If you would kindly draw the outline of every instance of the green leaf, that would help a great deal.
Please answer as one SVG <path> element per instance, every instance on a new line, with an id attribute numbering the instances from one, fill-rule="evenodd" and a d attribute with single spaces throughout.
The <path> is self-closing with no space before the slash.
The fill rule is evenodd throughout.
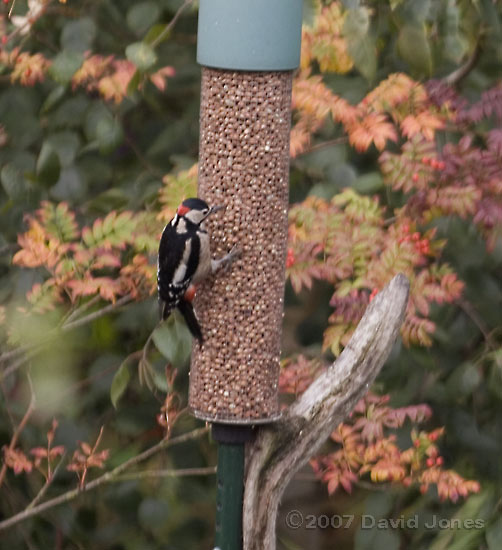
<path id="1" fill-rule="evenodd" d="M 127 94 L 130 95 L 137 91 L 139 86 L 141 82 L 141 72 L 137 69 L 128 84 L 127 89 Z"/>
<path id="2" fill-rule="evenodd" d="M 144 42 L 148 44 L 152 44 L 158 40 L 160 35 L 164 33 L 167 24 L 154 24 L 150 29 L 144 38 Z M 163 42 L 169 38 L 171 32 L 166 32 L 162 37 L 159 42 L 156 43 L 156 45 Z"/>
<path id="3" fill-rule="evenodd" d="M 62 169 L 58 182 L 50 189 L 50 193 L 53 198 L 62 201 L 76 202 L 84 199 L 87 189 L 87 185 L 76 166 L 70 166 L 70 167 Z"/>
<path id="4" fill-rule="evenodd" d="M 113 407 L 116 409 L 119 401 L 122 396 L 127 388 L 130 380 L 130 374 L 128 366 L 124 361 L 115 374 L 113 378 L 110 390 L 110 396 Z"/>
<path id="5" fill-rule="evenodd" d="M 77 133 L 70 131 L 65 131 L 63 132 L 58 132 L 51 135 L 47 140 L 59 157 L 60 162 L 63 167 L 67 167 L 73 164 L 80 147 L 80 139 Z"/>
<path id="6" fill-rule="evenodd" d="M 461 30 L 460 11 L 458 6 L 456 0 L 448 0 L 445 15 L 445 36 L 443 48 L 445 58 L 459 64 L 467 52 L 469 46 L 468 41 L 462 33 Z"/>
<path id="7" fill-rule="evenodd" d="M 411 25 L 406 23 L 400 30 L 397 42 L 397 50 L 402 59 L 408 63 L 416 74 L 420 76 L 430 76 L 432 72 L 432 65 L 431 48 L 426 33 L 426 28 L 424 24 Z"/>
<path id="8" fill-rule="evenodd" d="M 433 543 L 429 546 L 430 550 L 447 550 L 451 549 L 460 550 L 470 550 L 473 548 L 478 548 L 480 540 L 483 536 L 484 530 L 480 528 L 461 528 L 457 529 L 442 529 L 436 537 Z M 493 492 L 488 485 L 480 494 L 470 495 L 450 519 L 459 519 L 462 526 L 466 520 L 475 520 L 480 521 L 484 524 L 491 515 L 493 508 Z"/>
<path id="9" fill-rule="evenodd" d="M 416 0 L 406 0 L 403 2 L 399 2 L 400 5 L 396 11 L 396 15 L 401 22 L 411 24 L 409 25 L 421 24 L 425 23 L 426 19 L 428 18 L 431 11 L 431 0 L 421 0 L 417 2 Z M 394 4 L 398 4 L 395 1 Z"/>
<path id="10" fill-rule="evenodd" d="M 488 546 L 488 550 L 499 550 L 502 546 L 502 518 L 498 517 L 500 518 L 492 525 L 488 529 L 486 533 L 486 539 Z"/>
<path id="11" fill-rule="evenodd" d="M 64 96 L 66 91 L 66 86 L 62 85 L 59 85 L 51 91 L 47 97 L 42 105 L 40 112 L 41 114 L 45 114 L 51 110 L 51 109 L 57 105 Z"/>
<path id="12" fill-rule="evenodd" d="M 76 96 L 64 100 L 47 119 L 49 128 L 53 129 L 68 128 L 75 128 L 79 127 L 84 123 L 87 111 L 91 102 L 87 97 L 80 95 Z"/>
<path id="13" fill-rule="evenodd" d="M 177 314 L 173 314 L 153 332 L 152 338 L 159 352 L 176 368 L 180 368 L 186 365 L 190 356 L 192 339 L 189 331 L 184 322 L 178 318 Z"/>
<path id="14" fill-rule="evenodd" d="M 99 149 L 102 154 L 107 154 L 112 152 L 122 143 L 123 137 L 123 133 L 122 128 L 117 118 L 109 116 L 99 120 L 96 129 L 96 137 L 99 144 Z"/>
<path id="15" fill-rule="evenodd" d="M 139 70 L 144 72 L 151 68 L 157 61 L 157 56 L 154 50 L 147 44 L 143 42 L 137 42 L 129 45 L 126 49 L 126 57 L 133 63 L 134 63 Z"/>
<path id="16" fill-rule="evenodd" d="M 369 34 L 370 24 L 370 16 L 369 11 L 366 7 L 361 7 L 356 9 L 352 9 L 347 12 L 343 28 L 343 34 L 346 39 L 349 53 L 353 60 L 356 67 L 363 75 L 367 80 L 372 81 L 375 77 L 377 65 L 376 54 L 376 47 L 374 41 Z"/>
<path id="17" fill-rule="evenodd" d="M 384 183 L 380 172 L 370 172 L 372 173 L 365 174 L 358 177 L 356 181 L 352 184 L 352 188 L 356 190 L 359 194 L 371 194 L 375 193 L 379 191 L 383 188 Z"/>
<path id="18" fill-rule="evenodd" d="M 50 72 L 56 81 L 62 84 L 68 84 L 75 73 L 82 65 L 84 58 L 82 53 L 68 50 L 64 50 L 57 54 L 54 58 L 50 68 Z"/>
<path id="19" fill-rule="evenodd" d="M 50 186 L 55 184 L 58 180 L 60 176 L 61 167 L 58 155 L 48 140 L 43 143 L 43 144 L 38 157 L 36 167 L 37 180 L 43 184 Z"/>
<path id="20" fill-rule="evenodd" d="M 157 4 L 151 1 L 135 3 L 127 12 L 127 23 L 130 29 L 134 31 L 139 36 L 143 34 L 157 21 L 160 14 L 160 10 Z"/>
<path id="21" fill-rule="evenodd" d="M 6 163 L 2 169 L 0 175 L 2 185 L 7 195 L 12 199 L 19 199 L 26 191 L 27 184 L 20 169 L 11 163 Z"/>
<path id="22" fill-rule="evenodd" d="M 490 358 L 493 361 L 491 366 L 490 373 L 488 380 L 488 387 L 493 394 L 501 400 L 502 400 L 502 349 L 499 349 L 490 354 Z"/>
<path id="23" fill-rule="evenodd" d="M 61 45 L 64 50 L 83 53 L 91 48 L 96 35 L 96 27 L 93 21 L 88 17 L 84 17 L 75 21 L 71 21 L 64 26 L 61 37 Z"/>

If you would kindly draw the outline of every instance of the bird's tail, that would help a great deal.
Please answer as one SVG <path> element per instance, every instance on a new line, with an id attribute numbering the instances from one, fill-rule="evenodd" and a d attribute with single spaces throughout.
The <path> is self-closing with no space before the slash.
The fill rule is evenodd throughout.
<path id="1" fill-rule="evenodd" d="M 188 327 L 191 333 L 199 342 L 201 345 L 203 342 L 203 338 L 200 326 L 196 316 L 191 302 L 181 299 L 177 305 L 179 310 L 183 316 Z"/>
<path id="2" fill-rule="evenodd" d="M 160 298 L 159 299 L 159 316 L 161 320 L 166 320 L 169 316 L 171 313 L 173 309 L 172 305 Z"/>

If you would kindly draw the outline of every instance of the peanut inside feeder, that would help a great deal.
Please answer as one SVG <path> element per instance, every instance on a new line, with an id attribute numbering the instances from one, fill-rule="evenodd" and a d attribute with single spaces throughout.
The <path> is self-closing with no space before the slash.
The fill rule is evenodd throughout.
<path id="1" fill-rule="evenodd" d="M 227 273 L 205 283 L 198 294 L 195 305 L 205 338 L 203 346 L 194 345 L 191 368 L 189 405 L 195 415 L 205 420 L 239 424 L 269 422 L 278 417 L 278 383 L 287 237 L 287 220 L 289 173 L 289 142 L 292 71 L 230 71 L 203 67 L 202 74 L 199 168 L 199 196 L 211 205 L 224 204 L 227 209 L 210 219 L 213 256 L 220 257 L 237 244 L 243 253 Z"/>

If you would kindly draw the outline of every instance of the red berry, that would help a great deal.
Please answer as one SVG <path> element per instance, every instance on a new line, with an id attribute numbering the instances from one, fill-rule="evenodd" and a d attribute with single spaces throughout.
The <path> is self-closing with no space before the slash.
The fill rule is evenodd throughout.
<path id="1" fill-rule="evenodd" d="M 1 40 L 2 44 L 6 44 L 8 40 L 8 38 L 5 34 L 4 36 L 2 36 Z"/>
<path id="2" fill-rule="evenodd" d="M 412 178 L 413 182 L 417 182 L 419 178 L 419 174 L 416 172 L 414 172 L 412 176 Z"/>
<path id="3" fill-rule="evenodd" d="M 425 156 L 422 159 L 422 163 L 425 165 L 429 165 L 430 163 L 430 158 Z"/>
<path id="4" fill-rule="evenodd" d="M 293 249 L 289 248 L 287 252 L 286 265 L 287 268 L 291 267 L 295 262 L 295 258 Z"/>
<path id="5" fill-rule="evenodd" d="M 3 0 L 4 5 L 5 4 L 7 4 L 11 1 L 9 0 Z"/>
<path id="6" fill-rule="evenodd" d="M 409 224 L 403 224 L 402 229 L 403 233 L 409 233 L 410 228 Z"/>
<path id="7" fill-rule="evenodd" d="M 441 466 L 444 462 L 444 461 L 443 457 L 439 456 L 441 457 L 437 457 L 435 463 L 436 461 L 436 465 Z"/>
<path id="8" fill-rule="evenodd" d="M 428 439 L 431 441 L 436 441 L 438 438 L 438 434 L 435 432 L 431 432 L 433 433 L 428 434 Z"/>
<path id="9" fill-rule="evenodd" d="M 420 445 L 420 441 L 419 439 L 415 439 L 413 443 L 416 448 L 418 448 Z"/>
<path id="10" fill-rule="evenodd" d="M 432 159 L 430 163 L 431 169 L 432 167 L 435 171 L 438 167 L 438 161 L 436 159 Z"/>
<path id="11" fill-rule="evenodd" d="M 437 169 L 441 171 L 445 169 L 445 165 L 446 166 L 444 161 L 439 161 L 437 164 Z"/>
<path id="12" fill-rule="evenodd" d="M 414 232 L 411 237 L 413 241 L 418 242 L 420 238 L 420 234 L 418 232 Z"/>
<path id="13" fill-rule="evenodd" d="M 427 239 L 423 239 L 419 241 L 418 241 L 416 245 L 417 249 L 421 252 L 425 254 L 429 252 L 430 252 L 429 244 L 429 240 Z"/>
<path id="14" fill-rule="evenodd" d="M 430 457 L 426 460 L 426 464 L 429 468 L 430 467 L 434 466 L 435 462 L 434 458 Z"/>

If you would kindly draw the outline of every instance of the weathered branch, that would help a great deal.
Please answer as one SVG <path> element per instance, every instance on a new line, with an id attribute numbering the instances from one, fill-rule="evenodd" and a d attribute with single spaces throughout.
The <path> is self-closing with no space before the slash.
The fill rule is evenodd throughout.
<path id="1" fill-rule="evenodd" d="M 308 461 L 328 437 L 335 427 L 346 418 L 360 398 L 365 394 L 387 358 L 401 326 L 408 299 L 409 283 L 405 276 L 400 274 L 395 277 L 372 301 L 348 344 L 340 356 L 289 408 L 280 421 L 260 429 L 255 441 L 250 444 L 247 457 L 243 517 L 244 550 L 275 550 L 275 525 L 280 498 L 294 474 Z"/>

